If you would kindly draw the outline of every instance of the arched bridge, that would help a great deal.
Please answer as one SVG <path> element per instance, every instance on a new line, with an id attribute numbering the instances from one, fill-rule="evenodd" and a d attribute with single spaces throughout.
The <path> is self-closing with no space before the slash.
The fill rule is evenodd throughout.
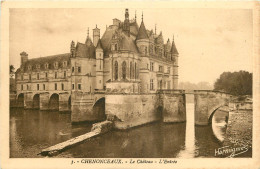
<path id="1" fill-rule="evenodd" d="M 70 111 L 71 107 L 71 93 L 67 91 L 59 92 L 60 91 L 57 91 L 53 92 L 21 92 L 17 93 L 16 100 L 16 107 L 23 107 L 26 109 L 31 109 L 50 110 L 69 111 Z"/>
<path id="2" fill-rule="evenodd" d="M 232 95 L 222 92 L 218 91 L 206 90 L 194 90 L 194 101 L 195 109 L 194 107 L 195 119 L 195 124 L 198 125 L 207 125 L 212 122 L 211 121 L 212 117 L 216 111 L 218 109 L 225 106 L 229 107 L 229 102 L 231 101 Z"/>

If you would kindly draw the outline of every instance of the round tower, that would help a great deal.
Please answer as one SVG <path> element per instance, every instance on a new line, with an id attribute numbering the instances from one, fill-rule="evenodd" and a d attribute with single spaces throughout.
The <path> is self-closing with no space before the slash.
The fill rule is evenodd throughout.
<path id="1" fill-rule="evenodd" d="M 96 89 L 100 90 L 104 89 L 104 73 L 103 71 L 104 63 L 103 50 L 100 38 L 97 43 L 96 50 Z"/>
<path id="2" fill-rule="evenodd" d="M 174 36 L 173 35 L 173 40 L 171 50 L 171 60 L 172 60 L 174 64 L 173 75 L 173 89 L 178 89 L 178 60 L 179 54 L 176 47 L 174 40 Z"/>
<path id="3" fill-rule="evenodd" d="M 149 88 L 150 81 L 149 70 L 149 66 L 150 62 L 148 57 L 149 55 L 149 39 L 143 20 L 143 13 L 142 16 L 142 20 L 136 39 L 136 44 L 140 53 L 141 59 L 140 66 L 139 77 L 141 81 L 141 92 L 143 93 L 147 93 L 150 91 Z"/>

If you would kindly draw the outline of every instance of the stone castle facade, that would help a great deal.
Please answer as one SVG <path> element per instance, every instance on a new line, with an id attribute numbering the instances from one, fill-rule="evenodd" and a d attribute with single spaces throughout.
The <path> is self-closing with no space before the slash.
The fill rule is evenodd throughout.
<path id="1" fill-rule="evenodd" d="M 100 29 L 96 26 L 93 30 L 93 36 L 92 40 L 88 33 L 85 43 L 77 43 L 71 42 L 70 53 L 61 54 L 33 59 L 29 59 L 27 53 L 21 52 L 21 65 L 16 74 L 17 98 L 17 104 L 26 108 L 40 108 L 41 110 L 58 109 L 61 111 L 72 110 L 72 116 L 72 121 L 95 120 L 103 116 L 102 113 L 93 114 L 93 108 L 97 112 L 105 111 L 99 108 L 95 108 L 95 104 L 103 105 L 107 94 L 120 95 L 139 95 L 156 94 L 158 89 L 178 89 L 178 60 L 179 54 L 176 48 L 174 40 L 170 42 L 169 38 L 165 44 L 162 32 L 157 35 L 156 31 L 146 29 L 143 17 L 140 26 L 136 21 L 136 17 L 130 21 L 129 16 L 129 12 L 126 8 L 124 22 L 117 19 L 113 19 L 113 24 L 107 27 L 103 35 L 100 35 Z M 73 112 L 82 112 L 76 115 Z M 87 111 L 88 117 L 84 117 Z"/>

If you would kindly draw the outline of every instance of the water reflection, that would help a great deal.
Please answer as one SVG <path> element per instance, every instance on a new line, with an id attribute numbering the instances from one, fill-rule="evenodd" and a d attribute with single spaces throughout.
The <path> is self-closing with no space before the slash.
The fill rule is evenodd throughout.
<path id="1" fill-rule="evenodd" d="M 15 109 L 11 109 L 10 112 L 10 157 L 37 157 L 37 155 L 40 151 L 42 149 L 53 145 L 90 131 L 91 124 L 77 125 L 71 125 L 70 118 L 70 114 L 62 114 L 57 111 L 47 111 L 31 110 Z"/>
<path id="2" fill-rule="evenodd" d="M 100 137 L 94 138 L 92 140 L 74 147 L 65 152 L 61 153 L 58 157 L 97 157 L 112 158 L 117 157 L 126 158 L 133 157 L 138 158 L 171 157 L 176 157 L 179 151 L 184 148 L 185 132 L 185 123 L 172 124 L 156 123 L 151 124 L 125 131 L 114 131 L 104 135 Z"/>
<path id="3" fill-rule="evenodd" d="M 170 123 L 170 124 L 159 122 L 150 124 L 124 131 L 112 131 L 108 133 L 92 139 L 81 144 L 75 146 L 54 157 L 81 157 L 92 158 L 97 157 L 102 158 L 112 158 L 116 157 L 127 158 L 175 158 L 210 157 L 215 157 L 215 149 L 216 149 L 222 146 L 221 140 L 223 140 L 225 132 L 224 116 L 223 112 L 216 112 L 213 118 L 212 126 L 204 126 L 202 127 L 194 126 L 194 104 L 187 104 L 187 123 Z M 71 125 L 70 114 L 63 114 L 56 111 L 43 111 L 33 110 L 11 109 L 10 116 L 10 157 L 42 157 L 36 155 L 41 151 L 40 150 L 90 131 L 91 124 L 87 124 Z"/>

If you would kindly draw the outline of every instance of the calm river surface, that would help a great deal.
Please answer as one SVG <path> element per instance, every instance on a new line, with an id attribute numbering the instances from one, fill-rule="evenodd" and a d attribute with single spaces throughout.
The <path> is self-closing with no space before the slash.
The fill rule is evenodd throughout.
<path id="1" fill-rule="evenodd" d="M 73 147 L 54 157 L 79 157 L 83 158 L 106 157 L 112 158 L 116 157 L 127 158 L 143 158 L 154 158 L 152 157 L 161 158 L 165 157 L 172 158 L 214 157 L 216 151 L 214 150 L 222 146 L 221 142 L 224 138 L 226 128 L 225 125 L 225 116 L 228 114 L 224 112 L 216 112 L 213 118 L 212 126 L 194 126 L 194 104 L 187 104 L 187 123 L 172 123 L 168 124 L 160 122 L 153 123 L 125 131 L 113 131 Z M 91 124 L 83 124 L 71 125 L 70 118 L 70 114 L 63 114 L 56 111 L 25 110 L 21 109 L 11 109 L 10 114 L 10 157 L 15 157 L 19 158 L 24 157 L 42 157 L 38 153 L 43 149 L 53 145 L 85 133 L 91 130 Z"/>

